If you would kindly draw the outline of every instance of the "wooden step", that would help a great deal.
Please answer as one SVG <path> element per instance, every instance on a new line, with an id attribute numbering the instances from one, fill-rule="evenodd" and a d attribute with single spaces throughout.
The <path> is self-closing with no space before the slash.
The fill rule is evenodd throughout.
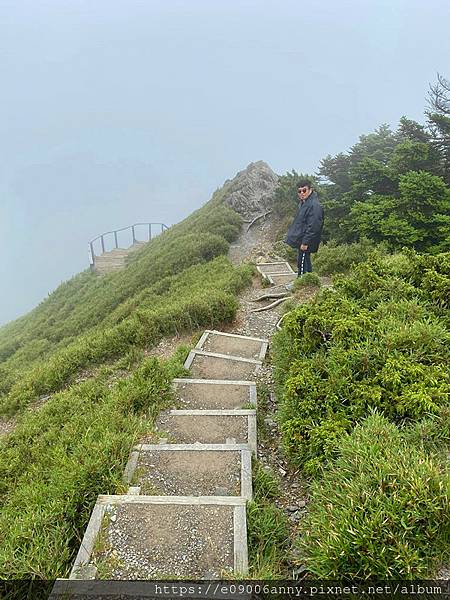
<path id="1" fill-rule="evenodd" d="M 245 499 L 238 497 L 179 497 L 134 495 L 106 496 L 98 497 L 69 579 L 146 580 L 176 578 L 212 579 L 231 574 L 246 575 L 248 570 L 246 514 Z"/>
<path id="2" fill-rule="evenodd" d="M 275 262 L 273 263 L 260 263 L 256 265 L 257 269 L 265 279 L 266 279 L 273 285 L 279 285 L 289 283 L 295 279 L 297 275 L 293 270 L 288 262 Z"/>
<path id="3" fill-rule="evenodd" d="M 256 455 L 257 444 L 256 411 L 251 409 L 246 410 L 173 410 L 161 412 L 157 420 L 156 425 L 159 435 L 167 440 L 167 444 L 191 444 L 195 443 L 210 444 L 223 444 L 228 443 L 247 444 Z"/>
<path id="4" fill-rule="evenodd" d="M 125 472 L 125 479 L 129 485 L 140 488 L 140 493 L 147 495 L 187 496 L 241 496 L 251 500 L 252 492 L 251 453 L 248 444 L 140 444 L 134 448 Z"/>
<path id="5" fill-rule="evenodd" d="M 268 340 L 246 336 L 225 333 L 213 330 L 206 330 L 195 347 L 199 349 L 208 352 L 234 356 L 242 358 L 248 358 L 263 361 L 268 347 Z"/>
<path id="6" fill-rule="evenodd" d="M 173 385 L 177 402 L 177 406 L 182 409 L 197 409 L 216 410 L 239 409 L 252 407 L 256 408 L 257 400 L 256 384 L 252 381 L 216 380 L 197 379 L 187 378 L 178 378 L 173 380 Z"/>
<path id="7" fill-rule="evenodd" d="M 216 353 L 206 352 L 202 350 L 194 349 L 189 354 L 184 365 L 186 369 L 189 369 L 193 376 L 200 379 L 231 380 L 237 379 L 250 380 L 254 378 L 260 369 L 262 364 L 261 360 L 250 359 Z"/>
<path id="8" fill-rule="evenodd" d="M 126 264 L 126 259 L 128 255 L 146 245 L 146 242 L 137 242 L 128 248 L 115 248 L 98 256 L 95 257 L 94 270 L 100 274 L 104 274 L 112 271 L 116 271 L 124 268 Z"/>

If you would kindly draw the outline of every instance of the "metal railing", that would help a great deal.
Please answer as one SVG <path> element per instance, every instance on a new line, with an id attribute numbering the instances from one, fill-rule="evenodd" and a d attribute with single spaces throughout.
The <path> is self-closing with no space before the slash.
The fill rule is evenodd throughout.
<path id="1" fill-rule="evenodd" d="M 146 242 L 151 240 L 153 236 L 159 234 L 168 229 L 168 226 L 163 223 L 135 223 L 135 224 L 115 230 L 100 234 L 89 242 L 89 258 L 91 267 L 95 266 L 95 261 L 96 257 L 112 249 L 119 249 L 119 233 L 127 231 L 130 231 L 131 235 L 131 243 L 126 246 L 127 247 L 139 242 Z M 141 240 L 137 239 L 136 228 L 145 227 L 145 234 L 146 240 Z M 95 253 L 96 248 L 95 248 L 97 241 L 100 246 L 101 252 L 98 254 Z M 110 239 L 114 242 L 112 248 L 108 248 Z M 155 231 L 155 227 L 160 230 Z"/>

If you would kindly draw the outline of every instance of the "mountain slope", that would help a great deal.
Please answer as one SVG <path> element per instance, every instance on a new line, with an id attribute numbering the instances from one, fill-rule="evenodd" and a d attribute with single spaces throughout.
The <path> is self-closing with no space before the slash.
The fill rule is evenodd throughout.
<path id="1" fill-rule="evenodd" d="M 238 288 L 245 283 L 248 272 L 233 267 L 227 260 L 217 258 L 227 253 L 229 245 L 240 232 L 242 217 L 227 205 L 238 199 L 257 209 L 259 200 L 265 205 L 276 183 L 276 174 L 268 182 L 263 178 L 262 192 L 255 183 L 255 171 L 273 172 L 262 162 L 251 165 L 215 193 L 210 201 L 182 222 L 172 227 L 129 257 L 127 268 L 101 277 L 88 271 L 81 273 L 62 285 L 29 314 L 0 329 L 0 414 L 12 414 L 42 395 L 51 393 L 70 383 L 81 368 L 117 357 L 132 346 L 151 347 L 163 335 L 176 331 L 195 321 L 198 325 L 213 326 L 220 319 L 231 318 L 234 309 L 232 299 Z M 214 259 L 218 260 L 211 270 L 206 267 L 204 272 L 195 269 L 196 265 L 205 265 Z"/>
<path id="2" fill-rule="evenodd" d="M 227 191 L 234 180 L 225 184 L 206 205 L 135 253 L 124 270 L 100 278 L 85 271 L 62 285 L 28 315 L 0 329 L 2 399 L 0 406 L 2 415 L 14 415 L 14 429 L 0 439 L 0 579 L 40 578 L 50 580 L 68 573 L 97 495 L 120 490 L 122 474 L 134 440 L 151 430 L 156 416 L 173 402 L 172 379 L 182 375 L 186 348 L 180 347 L 169 361 L 147 355 L 162 337 L 186 331 L 194 335 L 199 328 L 215 328 L 234 319 L 238 305 L 237 294 L 251 282 L 253 268 L 248 265 L 233 266 L 226 256 L 230 243 L 240 233 L 242 218 L 227 205 Z"/>

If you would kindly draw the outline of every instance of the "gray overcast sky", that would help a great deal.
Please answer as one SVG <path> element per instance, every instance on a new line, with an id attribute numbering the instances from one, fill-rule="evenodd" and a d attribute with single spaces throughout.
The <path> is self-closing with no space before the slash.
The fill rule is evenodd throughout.
<path id="1" fill-rule="evenodd" d="M 347 150 L 363 134 L 385 122 L 395 127 L 402 114 L 422 122 L 429 82 L 435 82 L 437 71 L 450 78 L 450 2 L 444 0 L 121 0 L 0 0 L 0 272 L 0 324 L 30 310 L 62 281 L 87 267 L 87 241 L 98 233 L 140 221 L 177 222 L 208 200 L 214 190 L 250 163 L 262 158 L 279 174 L 292 170 L 314 172 L 323 156 Z"/>

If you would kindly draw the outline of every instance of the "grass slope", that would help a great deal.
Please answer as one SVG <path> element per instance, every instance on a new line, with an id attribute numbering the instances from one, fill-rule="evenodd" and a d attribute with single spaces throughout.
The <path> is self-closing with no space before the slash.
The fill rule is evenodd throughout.
<path id="1" fill-rule="evenodd" d="M 151 347 L 164 335 L 197 325 L 217 325 L 220 321 L 229 319 L 235 309 L 233 298 L 240 286 L 245 285 L 248 279 L 248 269 L 235 270 L 223 256 L 240 229 L 240 216 L 220 202 L 220 194 L 216 194 L 212 200 L 185 220 L 162 234 L 132 256 L 126 269 L 101 277 L 89 272 L 82 273 L 61 286 L 28 315 L 0 329 L 0 414 L 11 415 L 42 395 L 59 390 L 72 381 L 77 372 L 84 367 L 115 358 L 132 346 Z M 214 258 L 218 260 L 211 267 L 206 267 Z M 206 271 L 197 270 L 203 265 Z"/>
<path id="2" fill-rule="evenodd" d="M 221 203 L 222 190 L 204 207 L 154 240 L 133 256 L 125 270 L 102 277 L 85 272 L 64 283 L 32 312 L 0 330 L 0 363 L 1 414 L 16 415 L 16 429 L 0 441 L 0 579 L 35 578 L 49 579 L 67 576 L 98 493 L 123 493 L 121 478 L 131 447 L 140 434 L 149 430 L 161 409 L 172 402 L 171 379 L 184 373 L 182 365 L 188 349 L 182 347 L 169 362 L 145 357 L 145 351 L 152 347 L 165 335 L 219 326 L 235 317 L 238 292 L 250 282 L 253 269 L 248 266 L 234 267 L 224 255 L 240 230 L 241 217 Z M 50 395 L 40 410 L 24 410 L 43 394 Z M 87 381 L 80 381 L 80 375 L 88 366 L 90 376 Z"/>

